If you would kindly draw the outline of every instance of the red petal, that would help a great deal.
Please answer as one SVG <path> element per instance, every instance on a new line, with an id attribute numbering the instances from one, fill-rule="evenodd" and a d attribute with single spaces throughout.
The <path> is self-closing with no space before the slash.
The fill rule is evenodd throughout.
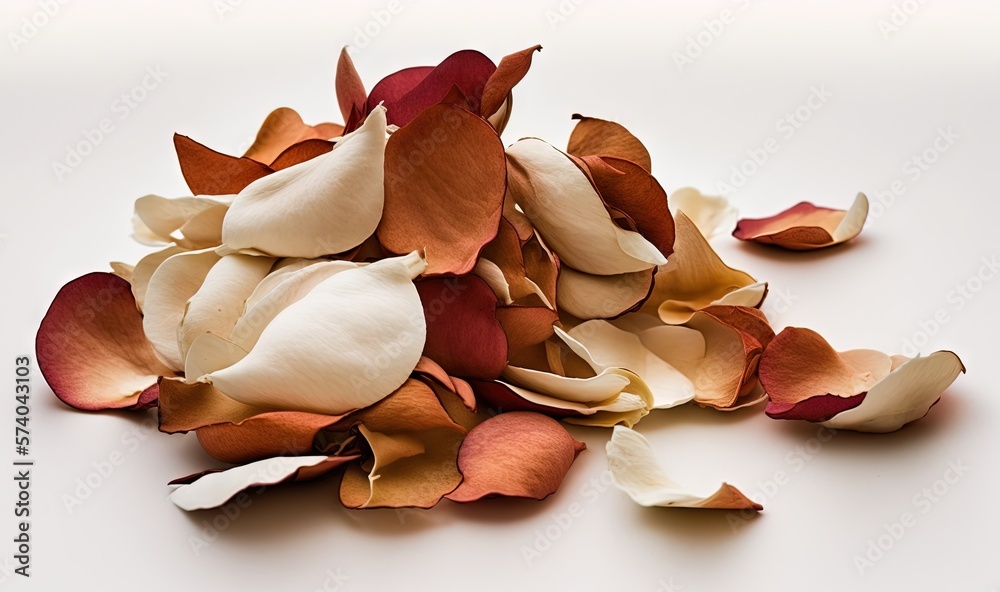
<path id="1" fill-rule="evenodd" d="M 778 403 L 770 400 L 765 409 L 765 414 L 773 419 L 803 420 L 813 422 L 822 422 L 830 419 L 842 412 L 860 405 L 865 399 L 867 392 L 849 397 L 842 397 L 834 395 L 822 395 L 810 398 L 798 403 Z"/>
<path id="2" fill-rule="evenodd" d="M 85 275 L 68 283 L 59 291 L 42 321 L 36 337 L 36 358 L 41 372 L 57 397 L 70 406 L 84 410 L 96 410 L 147 407 L 155 401 L 158 393 L 156 382 L 160 375 L 172 376 L 173 372 L 157 359 L 142 329 L 142 317 L 137 308 L 129 283 L 114 274 L 97 272 Z"/>
<path id="3" fill-rule="evenodd" d="M 363 110 L 367 95 L 363 83 L 345 46 L 341 52 L 336 70 L 335 87 L 340 111 L 345 122 L 350 121 L 352 109 Z"/>

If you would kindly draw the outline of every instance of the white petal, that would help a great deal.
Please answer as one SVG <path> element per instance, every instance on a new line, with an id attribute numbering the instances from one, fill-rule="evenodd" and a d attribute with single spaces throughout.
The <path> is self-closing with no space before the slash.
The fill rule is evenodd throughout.
<path id="1" fill-rule="evenodd" d="M 753 284 L 739 288 L 712 302 L 711 305 L 720 305 L 743 306 L 753 308 L 760 306 L 766 296 L 768 287 L 767 282 L 758 282 Z"/>
<path id="2" fill-rule="evenodd" d="M 234 196 L 206 196 L 184 197 L 170 199 L 155 195 L 148 195 L 135 200 L 133 223 L 133 236 L 138 242 L 149 245 L 160 245 L 175 242 L 181 243 L 185 234 L 181 231 L 179 236 L 175 234 L 190 221 L 207 210 L 220 208 L 224 211 L 231 202 Z M 215 245 L 198 244 L 197 249 Z M 195 248 L 195 245 L 189 244 L 186 248 Z"/>
<path id="3" fill-rule="evenodd" d="M 481 257 L 475 266 L 474 273 L 488 284 L 497 296 L 506 305 L 510 305 L 513 301 L 510 292 L 510 287 L 500 267 L 491 261 Z"/>
<path id="4" fill-rule="evenodd" d="M 691 220 L 706 239 L 710 239 L 719 234 L 731 232 L 735 226 L 738 216 L 737 210 L 729 204 L 728 199 L 722 196 L 707 196 L 690 187 L 685 187 L 677 190 L 670 194 L 668 202 L 671 212 L 674 216 L 681 211 Z"/>
<path id="5" fill-rule="evenodd" d="M 198 251 L 181 252 L 166 259 L 156 269 L 151 276 L 146 290 L 143 308 L 143 329 L 155 351 L 165 364 L 174 370 L 181 370 L 184 366 L 178 335 L 180 324 L 184 314 L 186 303 L 198 290 L 211 269 L 221 258 L 211 249 Z"/>
<path id="6" fill-rule="evenodd" d="M 336 415 L 368 406 L 380 400 L 404 383 L 419 360 L 427 335 L 422 305 L 412 281 L 427 265 L 417 253 L 407 255 L 340 272 L 322 281 L 304 296 L 279 312 L 262 331 L 256 343 L 246 356 L 230 366 L 210 372 L 198 379 L 211 383 L 225 395 L 248 405 L 287 410 L 297 410 Z M 207 334 L 195 340 L 189 352 L 188 359 L 199 359 L 202 341 L 214 347 L 217 337 Z"/>
<path id="7" fill-rule="evenodd" d="M 949 351 L 938 351 L 927 356 L 911 359 L 898 365 L 886 376 L 867 391 L 867 395 L 859 406 L 840 413 L 822 424 L 837 429 L 848 429 L 867 432 L 889 432 L 897 430 L 907 423 L 922 418 L 943 393 L 965 369 L 957 355 Z M 893 356 L 894 367 L 899 361 L 899 357 Z"/>
<path id="8" fill-rule="evenodd" d="M 224 220 L 222 237 L 225 245 L 234 250 L 255 250 L 275 256 L 312 258 L 346 251 L 360 244 L 374 233 L 382 214 L 384 198 L 383 183 L 384 150 L 386 142 L 385 109 L 377 106 L 360 128 L 340 139 L 331 152 L 260 178 L 249 185 L 237 195 Z"/>
<path id="9" fill-rule="evenodd" d="M 626 493 L 640 506 L 724 509 L 762 509 L 734 487 L 724 482 L 714 493 L 707 495 L 694 493 L 671 480 L 661 469 L 647 440 L 640 434 L 628 428 L 616 426 L 606 448 L 610 473 L 615 486 Z"/>
<path id="10" fill-rule="evenodd" d="M 605 321 L 593 320 L 578 325 L 566 334 L 558 327 L 553 328 L 575 353 L 590 363 L 596 372 L 615 367 L 626 368 L 641 376 L 654 395 L 654 408 L 669 408 L 691 401 L 694 396 L 694 385 L 684 374 L 656 355 L 643 345 L 638 336 L 620 329 Z"/>
<path id="11" fill-rule="evenodd" d="M 629 378 L 610 372 L 605 372 L 589 378 L 573 378 L 531 369 L 508 366 L 501 376 L 506 381 L 541 394 L 567 401 L 592 405 L 602 403 L 619 395 L 630 383 Z"/>
<path id="12" fill-rule="evenodd" d="M 238 493 L 250 487 L 276 484 L 292 477 L 301 469 L 320 466 L 326 463 L 340 464 L 341 459 L 324 455 L 313 456 L 279 457 L 265 459 L 217 472 L 205 474 L 192 483 L 180 486 L 169 495 L 169 499 L 180 508 L 186 511 L 201 510 L 221 506 Z"/>
<path id="13" fill-rule="evenodd" d="M 208 332 L 223 336 L 229 336 L 241 315 L 246 301 L 259 283 L 269 272 L 275 260 L 271 258 L 234 254 L 222 258 L 210 270 L 198 290 L 186 304 L 178 336 L 182 360 L 195 337 Z"/>
<path id="14" fill-rule="evenodd" d="M 838 225 L 832 234 L 833 242 L 838 243 L 852 239 L 860 233 L 863 227 L 869 211 L 869 201 L 864 193 L 858 193 L 855 200 Z"/>
<path id="15" fill-rule="evenodd" d="M 622 229 L 613 221 L 600 196 L 586 175 L 567 155 L 541 140 L 530 138 L 518 141 L 507 149 L 508 157 L 525 172 L 533 190 L 517 196 L 518 204 L 548 244 L 566 265 L 583 272 L 599 275 L 609 275 L 646 270 L 666 262 L 666 258 L 648 241 L 638 233 Z"/>

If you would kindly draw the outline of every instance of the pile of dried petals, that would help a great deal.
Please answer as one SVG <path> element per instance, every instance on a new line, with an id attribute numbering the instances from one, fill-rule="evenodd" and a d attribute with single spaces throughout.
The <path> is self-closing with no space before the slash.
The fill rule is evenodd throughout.
<path id="1" fill-rule="evenodd" d="M 91 273 L 68 283 L 56 296 L 36 336 L 37 360 L 53 392 L 69 406 L 88 411 L 157 407 L 161 432 L 191 432 L 210 455 L 235 467 L 179 478 L 171 499 L 186 511 L 221 505 L 244 488 L 340 473 L 339 498 L 348 508 L 431 507 L 445 497 L 462 503 L 498 495 L 542 499 L 556 491 L 583 446 L 559 422 L 615 428 L 607 450 L 614 482 L 641 505 L 761 509 L 728 483 L 709 496 L 688 493 L 663 474 L 646 439 L 630 428 L 651 411 L 690 403 L 727 411 L 763 402 L 770 417 L 814 421 L 845 429 L 884 432 L 923 416 L 964 367 L 950 351 L 913 359 L 864 350 L 837 352 L 810 330 L 790 328 L 776 335 L 759 309 L 768 285 L 723 263 L 707 240 L 736 218 L 724 199 L 681 188 L 670 200 L 651 172 L 650 155 L 639 140 L 617 123 L 579 115 L 565 151 L 533 137 L 506 146 L 499 137 L 512 111 L 512 88 L 526 75 L 537 46 L 493 62 L 478 51 L 458 51 L 435 67 L 408 68 L 389 75 L 367 92 L 346 51 L 335 75 L 342 124 L 306 125 L 294 110 L 282 108 L 268 116 L 248 152 L 240 157 L 218 153 L 180 134 L 174 140 L 182 172 L 194 197 L 144 196 L 135 202 L 134 237 L 159 248 L 133 265 L 112 262 L 113 273 Z M 740 221 L 736 237 L 798 249 L 818 248 L 852 239 L 863 226 L 868 204 L 862 194 L 849 213 L 802 204 L 770 219 Z"/>

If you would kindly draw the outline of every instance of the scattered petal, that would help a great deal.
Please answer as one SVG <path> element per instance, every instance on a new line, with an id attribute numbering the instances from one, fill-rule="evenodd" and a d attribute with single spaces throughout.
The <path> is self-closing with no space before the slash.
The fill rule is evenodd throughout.
<path id="1" fill-rule="evenodd" d="M 802 202 L 774 216 L 760 219 L 741 219 L 732 233 L 737 239 L 773 245 L 792 250 L 809 250 L 827 247 L 842 243 L 852 239 L 860 233 L 868 214 L 869 202 L 864 193 L 859 193 L 850 209 L 846 211 L 819 207 L 809 202 Z"/>
<path id="2" fill-rule="evenodd" d="M 737 210 L 729 204 L 728 199 L 723 196 L 710 196 L 700 193 L 697 189 L 686 187 L 674 191 L 670 196 L 670 210 L 676 216 L 678 211 L 682 211 L 694 223 L 705 238 L 710 239 L 722 232 L 729 232 L 735 225 L 738 215 Z"/>
<path id="3" fill-rule="evenodd" d="M 158 360 L 142 330 L 142 320 L 127 282 L 111 273 L 90 273 L 68 283 L 60 289 L 41 322 L 35 341 L 36 360 L 43 375 L 55 395 L 69 406 L 87 411 L 146 407 L 155 401 L 157 377 L 164 375 L 171 376 L 174 372 Z"/>
<path id="4" fill-rule="evenodd" d="M 639 433 L 624 427 L 616 426 L 607 447 L 609 469 L 615 486 L 630 496 L 637 504 L 647 507 L 666 507 L 762 511 L 763 507 L 750 499 L 734 486 L 724 483 L 713 493 L 707 496 L 693 493 L 671 480 L 657 463 L 649 442 Z"/>
<path id="5" fill-rule="evenodd" d="M 463 475 L 462 485 L 445 497 L 458 502 L 469 502 L 496 496 L 517 497 L 541 500 L 556 492 L 576 457 L 587 446 L 572 437 L 557 421 L 543 415 L 527 412 L 510 412 L 492 417 L 469 432 L 462 444 L 458 459 L 458 466 Z"/>

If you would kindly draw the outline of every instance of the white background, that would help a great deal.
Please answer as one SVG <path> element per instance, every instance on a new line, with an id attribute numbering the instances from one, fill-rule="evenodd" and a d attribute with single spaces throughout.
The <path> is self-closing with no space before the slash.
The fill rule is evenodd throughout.
<path id="1" fill-rule="evenodd" d="M 33 421 L 32 579 L 0 575 L 4 586 L 36 590 L 294 590 L 337 589 L 330 573 L 342 578 L 341 590 L 619 589 L 624 590 L 992 590 L 1000 587 L 998 493 L 997 305 L 1000 280 L 974 281 L 985 258 L 1000 256 L 996 187 L 1000 56 L 996 2 L 925 2 L 895 31 L 879 31 L 898 5 L 914 11 L 915 0 L 611 2 L 408 3 L 383 26 L 369 24 L 388 3 L 243 1 L 220 15 L 221 2 L 141 2 L 68 3 L 16 51 L 8 42 L 42 6 L 36 1 L 3 2 L 2 13 L 2 200 L 0 373 L 11 375 L 0 405 L 0 458 L 12 459 L 14 357 L 33 353 L 34 331 L 59 286 L 112 260 L 134 261 L 146 251 L 128 239 L 132 200 L 144 194 L 185 195 L 170 136 L 177 130 L 223 152 L 241 153 L 268 111 L 293 106 L 310 122 L 340 119 L 333 90 L 334 65 L 341 45 L 364 45 L 354 59 L 368 87 L 397 68 L 436 63 L 458 48 L 478 48 L 495 59 L 540 42 L 545 48 L 520 86 L 505 142 L 530 134 L 563 146 L 575 112 L 621 121 L 647 143 L 656 174 L 668 191 L 690 184 L 710 193 L 770 137 L 780 148 L 730 197 L 746 216 L 770 215 L 803 199 L 845 208 L 860 189 L 873 198 L 873 217 L 859 239 L 842 248 L 804 255 L 754 248 L 723 234 L 713 243 L 728 263 L 771 282 L 774 324 L 814 327 L 840 349 L 866 347 L 899 353 L 909 338 L 923 350 L 954 349 L 969 368 L 925 420 L 886 437 L 842 433 L 819 446 L 815 426 L 768 420 L 758 409 L 729 414 L 690 408 L 654 413 L 639 425 L 674 478 L 706 492 L 726 479 L 764 503 L 765 512 L 735 530 L 727 512 L 643 509 L 601 483 L 607 430 L 572 428 L 588 445 L 559 492 L 543 503 L 495 501 L 462 507 L 447 502 L 430 512 L 348 512 L 339 508 L 334 481 L 287 487 L 263 493 L 197 555 L 190 545 L 217 513 L 184 514 L 167 500 L 167 480 L 218 465 L 189 437 L 143 431 L 141 415 L 76 413 L 56 401 L 36 372 Z M 51 167 L 106 117 L 115 127 L 73 171 L 59 180 Z M 862 574 L 854 563 L 905 511 L 916 514 L 916 523 Z M 63 502 L 98 464 L 116 451 L 125 461 L 71 513 Z M 14 492 L 9 475 L 0 491 L 0 563 L 11 570 Z M 815 84 L 834 95 L 788 138 L 775 123 L 805 102 Z M 141 83 L 148 66 L 168 75 L 123 121 L 114 101 Z M 970 467 L 935 504 L 913 498 L 943 477 L 951 460 Z M 959 137 L 917 178 L 912 163 L 948 127 Z M 699 33 L 712 43 L 684 69 L 675 60 Z M 547 530 L 557 536 L 530 564 L 523 555 Z M 701 32 L 726 8 L 733 14 L 719 36 Z M 953 292 L 960 283 L 978 289 L 970 300 Z M 927 324 L 941 308 L 949 320 L 938 328 Z M 892 199 L 886 192 L 897 179 L 906 191 Z M 363 27 L 379 31 L 367 43 L 356 36 Z M 813 445 L 808 461 L 796 449 Z M 781 470 L 784 484 L 769 484 Z"/>

